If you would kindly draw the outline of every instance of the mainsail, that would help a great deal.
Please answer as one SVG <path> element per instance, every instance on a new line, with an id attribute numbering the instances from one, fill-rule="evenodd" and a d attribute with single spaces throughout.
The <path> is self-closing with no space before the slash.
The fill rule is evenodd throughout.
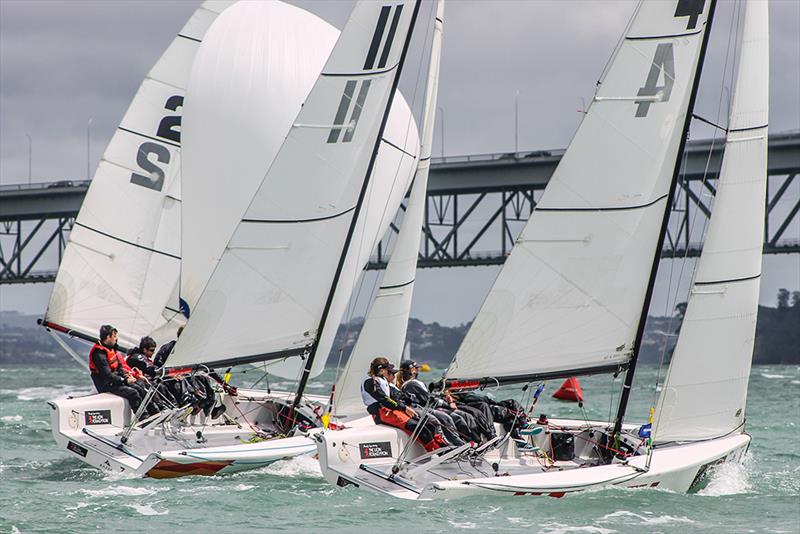
<path id="1" fill-rule="evenodd" d="M 724 436 L 742 427 L 745 419 L 745 406 L 754 342 L 759 294 L 767 175 L 767 145 L 769 52 L 768 5 L 766 0 L 749 0 L 746 4 L 739 68 L 731 110 L 727 140 L 713 210 L 702 253 L 698 262 L 685 316 L 666 379 L 656 408 L 653 435 L 657 442 L 702 440 Z"/>
<path id="2" fill-rule="evenodd" d="M 186 329 L 169 361 L 172 366 L 237 364 L 312 353 L 328 315 L 360 214 L 384 129 L 418 6 L 408 2 L 358 3 L 277 154 L 239 222 L 194 309 Z"/>
<path id="3" fill-rule="evenodd" d="M 443 28 L 444 1 L 438 0 L 437 10 L 431 47 L 431 55 L 423 116 L 424 117 L 422 143 L 417 170 L 399 235 L 379 288 L 345 368 L 335 386 L 334 416 L 364 415 L 364 408 L 360 395 L 360 384 L 371 360 L 377 356 L 387 357 L 391 362 L 399 363 L 405 343 L 420 244 L 422 226 L 424 219 L 438 86 L 438 79 Z"/>
<path id="4" fill-rule="evenodd" d="M 710 2 L 641 2 L 628 29 L 605 74 L 584 119 L 470 329 L 447 373 L 449 377 L 471 379 L 490 378 L 508 382 L 618 370 L 631 361 L 669 198 L 704 39 Z"/>
<path id="5" fill-rule="evenodd" d="M 100 325 L 108 323 L 118 327 L 121 345 L 136 345 L 142 335 L 153 335 L 160 343 L 171 338 L 182 321 L 177 312 L 177 288 L 180 265 L 180 229 L 181 189 L 180 176 L 181 114 L 185 88 L 194 56 L 206 31 L 214 20 L 230 3 L 226 1 L 207 1 L 197 10 L 153 67 L 141 85 L 103 155 L 74 225 L 56 279 L 44 322 L 68 328 L 85 337 L 96 337 Z"/>

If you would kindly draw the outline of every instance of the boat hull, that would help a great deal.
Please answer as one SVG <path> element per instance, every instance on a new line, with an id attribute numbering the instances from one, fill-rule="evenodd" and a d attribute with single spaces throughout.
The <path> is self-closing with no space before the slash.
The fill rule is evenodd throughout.
<path id="1" fill-rule="evenodd" d="M 183 421 L 179 424 L 164 425 L 155 424 L 151 427 L 136 428 L 123 444 L 123 433 L 131 421 L 132 415 L 126 399 L 110 394 L 105 393 L 50 401 L 52 432 L 58 447 L 87 464 L 110 473 L 157 478 L 171 478 L 193 475 L 219 475 L 260 468 L 280 460 L 315 452 L 315 442 L 304 436 L 281 437 L 266 440 L 256 437 L 243 415 L 216 420 Z M 262 392 L 242 390 L 242 397 L 225 397 L 226 414 L 244 414 L 271 402 L 286 402 L 286 393 L 266 394 Z M 321 402 L 323 398 L 306 398 Z"/>
<path id="2" fill-rule="evenodd" d="M 483 473 L 491 472 L 490 465 L 496 462 L 499 467 L 496 476 L 485 476 L 474 470 L 472 476 L 464 474 L 464 462 L 454 465 L 443 464 L 435 467 L 436 477 L 424 468 L 424 462 L 406 467 L 393 477 L 392 469 L 400 452 L 408 444 L 408 435 L 385 425 L 339 431 L 327 431 L 315 434 L 322 472 L 327 481 L 338 486 L 351 485 L 400 498 L 422 500 L 459 498 L 474 495 L 489 495 L 513 497 L 530 496 L 546 496 L 559 498 L 578 492 L 613 486 L 629 488 L 656 488 L 685 493 L 697 485 L 710 468 L 718 463 L 741 461 L 749 445 L 750 437 L 744 433 L 702 442 L 667 445 L 655 448 L 648 466 L 646 454 L 632 456 L 626 461 L 614 460 L 611 464 L 582 467 L 576 463 L 569 465 L 557 465 L 555 469 L 542 469 L 541 459 L 521 452 L 507 442 L 496 450 L 486 454 Z M 414 458 L 425 453 L 414 443 L 406 458 Z M 560 424 L 578 429 L 584 422 L 561 420 Z"/>

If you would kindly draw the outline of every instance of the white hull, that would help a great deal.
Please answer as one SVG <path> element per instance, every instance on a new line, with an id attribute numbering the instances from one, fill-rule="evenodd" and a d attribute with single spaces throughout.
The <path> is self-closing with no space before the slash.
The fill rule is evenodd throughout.
<path id="1" fill-rule="evenodd" d="M 109 472 L 156 478 L 171 478 L 180 476 L 225 474 L 263 467 L 279 460 L 315 452 L 315 443 L 304 436 L 282 437 L 250 442 L 256 434 L 253 427 L 269 430 L 277 407 L 284 406 L 291 395 L 284 393 L 267 394 L 259 391 L 240 389 L 237 397 L 226 396 L 223 401 L 227 409 L 225 414 L 215 420 L 178 414 L 163 414 L 164 419 L 145 426 L 136 425 L 123 445 L 121 437 L 133 418 L 126 399 L 110 394 L 97 394 L 81 397 L 55 400 L 48 403 L 52 409 L 52 431 L 58 446 L 87 464 Z M 321 397 L 305 396 L 308 403 L 322 403 L 328 400 Z"/>
<path id="2" fill-rule="evenodd" d="M 571 460 L 548 462 L 540 452 L 520 452 L 514 444 L 507 441 L 498 448 L 487 453 L 473 466 L 466 456 L 433 466 L 431 457 L 418 462 L 412 460 L 425 452 L 414 443 L 397 475 L 391 475 L 399 453 L 409 440 L 406 434 L 392 427 L 378 426 L 321 432 L 315 435 L 323 474 L 330 483 L 340 486 L 352 485 L 404 499 L 449 499 L 477 495 L 562 497 L 572 493 L 611 486 L 631 488 L 656 488 L 679 492 L 687 492 L 702 479 L 707 469 L 718 462 L 740 461 L 749 445 L 750 437 L 743 433 L 706 441 L 658 447 L 653 452 L 648 468 L 646 450 L 641 447 L 625 461 L 615 459 L 609 465 L 599 462 L 591 442 L 581 443 L 581 437 L 605 429 L 607 423 L 591 423 L 589 428 L 584 421 L 550 420 L 575 437 L 575 457 Z M 547 453 L 546 434 L 532 440 Z M 634 446 L 633 426 L 626 426 L 628 442 Z M 493 474 L 493 463 L 499 464 L 498 475 Z"/>

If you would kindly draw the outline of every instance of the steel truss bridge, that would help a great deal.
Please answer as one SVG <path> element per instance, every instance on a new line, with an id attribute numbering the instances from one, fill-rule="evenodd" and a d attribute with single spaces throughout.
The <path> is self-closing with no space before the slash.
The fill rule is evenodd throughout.
<path id="1" fill-rule="evenodd" d="M 565 150 L 553 150 L 438 158 L 433 160 L 429 182 L 424 237 L 419 262 L 420 268 L 491 265 L 503 264 Z M 90 181 L 63 180 L 49 183 L 0 186 L 0 284 L 51 282 Z M 723 139 L 693 141 L 687 142 L 678 189 L 673 205 L 669 230 L 663 251 L 663 257 L 699 256 L 703 229 L 707 223 L 721 159 Z M 765 219 L 764 252 L 768 254 L 800 254 L 800 233 L 790 236 L 787 230 L 800 227 L 800 199 L 786 194 L 792 184 L 800 184 L 800 131 L 771 135 L 769 140 L 768 187 Z M 397 220 L 382 241 L 367 268 L 382 269 L 386 266 L 387 252 L 398 230 Z"/>

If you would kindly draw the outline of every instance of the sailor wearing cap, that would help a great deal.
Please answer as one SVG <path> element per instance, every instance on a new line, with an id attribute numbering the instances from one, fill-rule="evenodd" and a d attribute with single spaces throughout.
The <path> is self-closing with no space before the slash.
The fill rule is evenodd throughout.
<path id="1" fill-rule="evenodd" d="M 376 424 L 382 424 L 398 428 L 409 434 L 413 432 L 418 423 L 416 410 L 399 401 L 391 399 L 388 377 L 398 372 L 391 363 L 385 357 L 377 357 L 371 362 L 369 372 L 361 384 L 361 395 L 368 412 L 373 418 Z M 433 433 L 426 424 L 418 433 L 418 440 L 428 452 L 438 449 L 445 442 L 441 435 Z"/>

